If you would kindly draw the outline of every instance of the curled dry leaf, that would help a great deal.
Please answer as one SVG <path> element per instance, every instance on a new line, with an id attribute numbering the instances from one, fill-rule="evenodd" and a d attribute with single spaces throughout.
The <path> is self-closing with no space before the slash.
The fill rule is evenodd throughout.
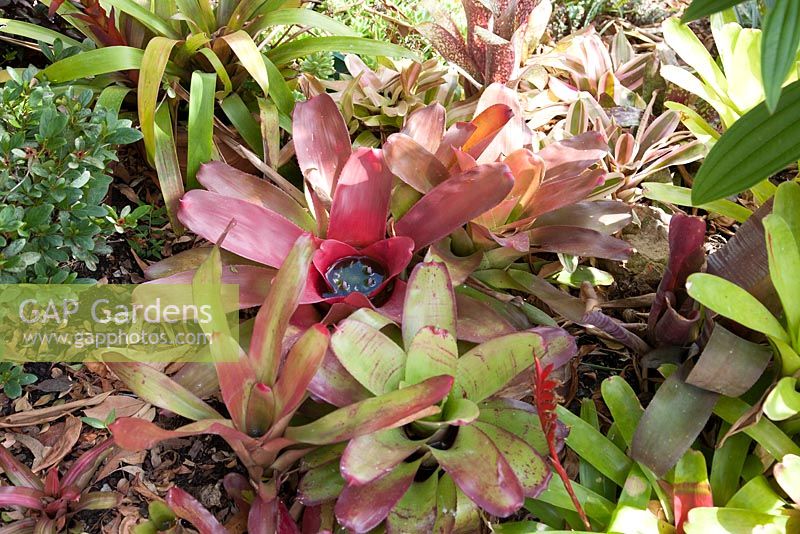
<path id="1" fill-rule="evenodd" d="M 25 412 L 17 413 L 4 417 L 0 418 L 0 428 L 16 428 L 20 427 L 33 426 L 57 420 L 64 416 L 84 407 L 98 405 L 111 395 L 111 392 L 106 392 L 95 396 L 70 402 L 60 405 Z"/>

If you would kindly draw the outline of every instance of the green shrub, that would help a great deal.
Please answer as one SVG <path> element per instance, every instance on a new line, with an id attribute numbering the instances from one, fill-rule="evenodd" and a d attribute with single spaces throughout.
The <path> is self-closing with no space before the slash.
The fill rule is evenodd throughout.
<path id="1" fill-rule="evenodd" d="M 68 270 L 76 262 L 82 262 L 90 270 L 96 270 L 98 256 L 110 252 L 97 220 L 106 217 L 107 211 L 102 203 L 112 179 L 107 173 L 109 163 L 117 160 L 114 145 L 131 143 L 140 139 L 142 134 L 131 128 L 130 120 L 119 120 L 113 111 L 89 107 L 93 98 L 92 91 L 50 86 L 34 78 L 37 70 L 30 68 L 22 72 L 9 69 L 12 79 L 0 89 L 0 248 L 0 283 L 33 282 L 71 282 L 78 276 Z"/>

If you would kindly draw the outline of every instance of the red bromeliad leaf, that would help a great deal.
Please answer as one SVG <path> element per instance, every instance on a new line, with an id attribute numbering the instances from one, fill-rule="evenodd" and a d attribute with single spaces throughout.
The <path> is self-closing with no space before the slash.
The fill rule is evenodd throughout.
<path id="1" fill-rule="evenodd" d="M 41 479 L 35 474 L 29 468 L 14 457 L 4 446 L 0 445 L 0 466 L 8 479 L 17 487 L 24 487 L 39 490 L 43 490 L 43 485 Z"/>
<path id="2" fill-rule="evenodd" d="M 446 450 L 431 448 L 430 451 L 444 470 L 451 476 L 456 484 L 469 498 L 491 514 L 501 517 L 507 517 L 519 509 L 524 501 L 524 493 L 519 481 L 504 456 L 490 438 L 475 426 L 470 425 L 459 427 L 457 436 L 451 447 Z"/>
<path id="3" fill-rule="evenodd" d="M 189 522 L 203 534 L 228 534 L 228 531 L 221 525 L 210 511 L 205 508 L 202 504 L 189 494 L 177 487 L 173 487 L 168 492 L 165 500 L 170 509 L 179 517 Z"/>
<path id="4" fill-rule="evenodd" d="M 229 420 L 221 419 L 210 419 L 189 424 L 174 430 L 165 430 L 146 420 L 135 418 L 120 418 L 109 426 L 115 441 L 121 448 L 134 451 L 149 449 L 164 440 L 207 434 L 219 435 L 228 441 L 240 441 L 246 446 L 255 447 L 257 442 L 245 434 L 233 428 Z"/>
<path id="5" fill-rule="evenodd" d="M 393 173 L 406 183 L 421 193 L 425 193 L 448 178 L 448 170 L 434 154 L 410 137 L 402 133 L 390 135 L 383 148 L 387 163 Z"/>
<path id="6" fill-rule="evenodd" d="M 391 172 L 385 164 L 382 151 L 376 149 L 360 148 L 353 153 L 341 170 L 334 194 L 327 234 L 329 239 L 342 241 L 357 247 L 364 247 L 385 238 L 387 217 L 393 177 Z"/>
<path id="7" fill-rule="evenodd" d="M 233 220 L 235 224 L 228 232 L 223 243 L 224 248 L 245 258 L 273 267 L 280 267 L 297 239 L 303 234 L 303 230 L 277 213 L 247 201 L 223 196 L 212 192 L 201 190 L 194 190 L 185 194 L 180 201 L 178 217 L 185 226 L 197 234 L 213 243 L 218 241 Z"/>
<path id="8" fill-rule="evenodd" d="M 48 16 L 51 18 L 55 15 L 58 10 L 65 1 L 66 0 L 51 0 L 51 1 L 48 12 Z"/>
<path id="9" fill-rule="evenodd" d="M 607 175 L 603 169 L 597 169 L 556 180 L 550 180 L 546 175 L 545 179 L 523 207 L 523 215 L 532 219 L 544 214 L 586 199 L 596 188 L 604 183 Z"/>
<path id="10" fill-rule="evenodd" d="M 407 119 L 401 133 L 417 143 L 429 153 L 435 154 L 438 149 L 445 132 L 445 108 L 437 102 L 412 113 Z M 387 146 L 384 144 L 384 151 Z"/>
<path id="11" fill-rule="evenodd" d="M 486 59 L 485 64 L 484 79 L 486 83 L 497 82 L 504 84 L 517 75 L 517 66 L 519 62 L 515 45 L 511 42 L 482 28 L 476 28 L 475 32 L 478 42 L 482 43 L 486 50 Z"/>
<path id="12" fill-rule="evenodd" d="M 297 307 L 306 286 L 306 281 L 315 247 L 311 236 L 307 234 L 299 237 L 285 260 L 285 267 L 279 270 L 268 295 L 256 317 L 250 347 L 249 354 L 256 376 L 257 381 L 270 386 L 274 385 L 280 364 L 283 338 L 291 317 Z"/>
<path id="13" fill-rule="evenodd" d="M 42 510 L 44 507 L 45 494 L 40 490 L 24 487 L 0 486 L 0 506 L 7 507 L 19 506 L 25 508 L 37 510 Z"/>
<path id="14" fill-rule="evenodd" d="M 433 406 L 448 395 L 453 383 L 453 378 L 449 376 L 437 376 L 418 384 L 376 397 L 367 399 L 347 407 L 339 409 L 307 425 L 287 428 L 285 435 L 287 439 L 311 445 L 336 443 L 383 429 L 399 427 L 417 418 L 437 413 L 439 409 Z"/>
<path id="15" fill-rule="evenodd" d="M 578 256 L 603 258 L 623 261 L 628 259 L 633 250 L 630 244 L 624 241 L 589 229 L 565 226 L 552 226 L 532 229 L 528 233 L 532 248 L 543 251 L 565 253 Z"/>
<path id="16" fill-rule="evenodd" d="M 597 132 L 588 132 L 566 140 L 549 145 L 537 153 L 546 163 L 546 180 L 558 180 L 564 178 L 569 178 L 580 174 L 590 166 L 600 161 L 608 152 L 608 145 L 602 134 Z"/>
<path id="17" fill-rule="evenodd" d="M 349 485 L 358 486 L 367 484 L 388 473 L 423 445 L 425 440 L 412 440 L 408 438 L 404 430 L 400 428 L 394 428 L 360 436 L 350 441 L 342 455 L 340 464 L 341 474 Z"/>
<path id="18" fill-rule="evenodd" d="M 460 149 L 464 144 L 474 133 L 477 129 L 476 125 L 470 122 L 459 122 L 452 125 L 446 132 L 435 155 L 446 167 L 450 168 L 454 163 L 456 158 L 454 149 Z"/>
<path id="19" fill-rule="evenodd" d="M 289 195 L 279 188 L 265 180 L 243 172 L 222 162 L 212 161 L 201 166 L 197 174 L 198 181 L 208 190 L 219 194 L 223 196 L 245 200 L 273 211 L 287 219 L 306 231 L 314 231 L 315 222 L 309 213 Z"/>
<path id="20" fill-rule="evenodd" d="M 334 406 L 343 407 L 369 398 L 373 395 L 354 378 L 349 373 L 342 365 L 332 350 L 328 350 L 318 370 L 308 387 L 312 396 Z"/>
<path id="21" fill-rule="evenodd" d="M 254 371 L 248 357 L 235 341 L 229 340 L 222 346 L 234 350 L 238 350 L 238 356 L 236 362 L 226 361 L 222 362 L 218 361 L 215 364 L 221 394 L 235 427 L 242 430 L 248 430 L 248 403 L 251 392 L 257 381 Z M 219 336 L 215 335 L 211 343 L 223 343 Z"/>
<path id="22" fill-rule="evenodd" d="M 586 228 L 597 231 L 605 235 L 611 235 L 628 225 L 632 217 L 631 207 L 622 201 L 585 201 L 573 204 L 539 216 L 533 224 L 533 228 L 549 226 L 566 226 Z"/>
<path id="23" fill-rule="evenodd" d="M 480 0 L 466 0 L 462 1 L 467 21 L 467 42 L 469 51 L 478 66 L 482 77 L 486 60 L 486 49 L 483 41 L 477 38 L 475 30 L 488 28 L 493 15 L 492 10 L 485 3 Z M 477 81 L 483 81 L 482 78 Z"/>
<path id="24" fill-rule="evenodd" d="M 360 486 L 346 486 L 337 500 L 335 511 L 337 519 L 346 527 L 357 533 L 367 532 L 379 525 L 386 517 L 391 509 L 402 497 L 411 485 L 421 460 L 408 463 L 403 463 L 384 476 L 367 484 Z"/>
<path id="25" fill-rule="evenodd" d="M 295 413 L 294 412 L 306 396 L 306 388 L 313 378 L 322 362 L 329 345 L 330 333 L 322 324 L 316 324 L 307 330 L 299 340 L 292 347 L 288 353 L 275 386 L 276 410 L 276 421 Z"/>
<path id="26" fill-rule="evenodd" d="M 332 98 L 326 94 L 322 94 L 303 102 L 298 102 L 294 109 L 293 120 L 293 140 L 299 166 L 305 176 L 314 188 L 324 195 L 324 199 L 331 199 L 340 173 L 351 155 L 351 144 L 346 124 L 338 108 Z"/>
<path id="27" fill-rule="evenodd" d="M 248 517 L 248 534 L 300 534 L 300 530 L 283 503 L 279 499 L 267 500 L 258 494 L 250 506 Z"/>
<path id="28" fill-rule="evenodd" d="M 451 178 L 434 188 L 410 209 L 395 225 L 395 234 L 411 237 L 415 241 L 416 251 L 446 236 L 469 221 L 493 207 L 503 200 L 513 187 L 513 177 L 506 165 L 497 163 L 481 165 L 472 170 L 460 174 Z"/>

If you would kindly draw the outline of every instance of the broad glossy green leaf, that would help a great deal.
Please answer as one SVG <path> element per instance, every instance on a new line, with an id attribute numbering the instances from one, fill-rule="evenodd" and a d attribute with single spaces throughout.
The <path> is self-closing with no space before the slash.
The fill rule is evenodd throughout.
<path id="1" fill-rule="evenodd" d="M 399 427 L 415 419 L 438 413 L 438 409 L 434 405 L 443 399 L 450 391 L 453 381 L 452 377 L 441 376 L 429 379 L 422 383 L 358 402 L 345 408 L 341 408 L 307 425 L 288 428 L 284 437 L 298 442 L 319 445 L 339 442 L 380 430 Z"/>
<path id="2" fill-rule="evenodd" d="M 73 81 L 82 78 L 128 70 L 138 70 L 142 65 L 144 53 L 141 49 L 124 46 L 112 46 L 88 51 L 60 60 L 44 69 L 41 74 L 53 83 L 59 83 Z"/>
<path id="3" fill-rule="evenodd" d="M 407 353 L 404 381 L 407 384 L 415 384 L 433 376 L 444 375 L 455 376 L 458 363 L 458 349 L 456 341 L 451 333 L 430 327 L 423 327 L 413 339 Z"/>
<path id="4" fill-rule="evenodd" d="M 798 244 L 797 236 L 793 235 L 792 228 L 787 220 L 776 214 L 772 214 L 763 219 L 769 262 L 771 280 L 780 298 L 786 318 L 789 333 L 792 344 L 800 338 L 800 294 L 800 248 Z"/>
<path id="5" fill-rule="evenodd" d="M 709 418 L 718 399 L 719 395 L 685 383 L 686 370 L 683 368 L 670 375 L 660 387 L 645 411 L 635 432 L 631 448 L 631 457 L 649 468 L 657 475 L 663 477 L 678 461 L 690 447 L 702 430 Z M 676 418 L 675 413 L 680 413 L 682 417 Z"/>
<path id="6" fill-rule="evenodd" d="M 80 46 L 79 42 L 61 33 L 38 25 L 6 18 L 0 18 L 0 33 L 5 33 L 16 36 L 28 38 L 44 42 L 48 44 L 53 44 L 56 39 L 60 39 L 66 46 Z"/>
<path id="7" fill-rule="evenodd" d="M 217 55 L 209 48 L 202 48 L 198 51 L 207 59 L 214 69 L 217 75 L 223 84 L 223 91 L 217 92 L 215 96 L 216 98 L 221 100 L 226 98 L 233 91 L 232 83 L 227 71 Z"/>
<path id="8" fill-rule="evenodd" d="M 720 277 L 704 273 L 697 273 L 692 275 L 687 279 L 686 288 L 690 296 L 708 308 L 751 329 L 769 336 L 786 342 L 790 342 L 788 335 L 778 321 L 767 308 L 746 291 L 740 287 Z"/>
<path id="9" fill-rule="evenodd" d="M 613 534 L 674 534 L 675 530 L 673 526 L 660 520 L 650 511 L 627 506 L 622 506 L 615 515 L 613 523 L 609 527 L 608 533 Z"/>
<path id="10" fill-rule="evenodd" d="M 751 479 L 741 487 L 725 506 L 729 508 L 738 508 L 752 510 L 758 512 L 770 513 L 778 511 L 786 504 L 770 485 L 765 476 L 760 475 Z"/>
<path id="11" fill-rule="evenodd" d="M 739 484 L 745 460 L 752 441 L 750 437 L 743 433 L 737 433 L 725 438 L 730 426 L 723 422 L 718 432 L 717 446 L 714 451 L 711 467 L 710 480 L 714 503 L 719 506 L 724 506 L 739 488 Z M 720 442 L 725 437 L 724 443 Z"/>
<path id="12" fill-rule="evenodd" d="M 616 486 L 609 480 L 600 473 L 597 469 L 584 459 L 580 459 L 579 468 L 579 482 L 588 489 L 597 493 L 607 498 L 614 498 L 616 494 Z M 594 428 L 599 431 L 600 427 L 599 419 L 594 401 L 588 398 L 581 401 L 580 417 Z"/>
<path id="13" fill-rule="evenodd" d="M 261 136 L 261 129 L 244 102 L 238 94 L 232 93 L 220 103 L 224 112 L 242 138 L 253 151 L 263 159 L 263 144 Z"/>
<path id="14" fill-rule="evenodd" d="M 776 464 L 773 470 L 775 479 L 784 491 L 788 494 L 790 498 L 795 504 L 800 503 L 800 456 L 792 454 L 785 456 L 780 463 Z"/>
<path id="15" fill-rule="evenodd" d="M 684 22 L 688 22 L 711 15 L 711 14 L 719 12 L 743 2 L 745 0 L 693 0 L 691 4 L 685 12 L 682 19 Z"/>
<path id="16" fill-rule="evenodd" d="M 767 12 L 762 29 L 761 66 L 767 106 L 771 111 L 775 111 L 781 92 L 782 86 L 792 68 L 796 66 L 798 46 L 800 46 L 800 2 L 792 0 L 775 0 L 774 4 Z"/>
<path id="17" fill-rule="evenodd" d="M 187 189 L 192 189 L 200 187 L 196 177 L 201 164 L 206 163 L 214 159 L 214 144 L 213 140 L 215 93 L 217 76 L 213 73 L 193 72 L 191 80 L 189 106 L 188 131 L 188 146 L 192 148 L 187 151 Z"/>
<path id="18" fill-rule="evenodd" d="M 714 201 L 707 204 L 693 206 L 691 198 L 691 189 L 670 184 L 665 184 L 653 182 L 648 182 L 643 184 L 644 196 L 649 199 L 664 203 L 673 204 L 680 206 L 691 206 L 722 215 L 733 219 L 739 222 L 744 222 L 752 215 L 752 211 L 745 207 L 726 199 Z"/>
<path id="19" fill-rule="evenodd" d="M 750 510 L 731 508 L 696 508 L 689 512 L 688 522 L 684 524 L 684 534 L 706 534 L 718 532 L 730 532 L 730 527 L 735 525 L 736 532 L 760 532 L 772 534 L 788 533 L 789 516 L 759 513 Z"/>
<path id="20" fill-rule="evenodd" d="M 331 339 L 331 347 L 339 361 L 355 379 L 375 395 L 379 395 L 397 389 L 403 377 L 406 364 L 406 353 L 393 341 L 383 333 L 359 321 L 345 320 L 338 327 Z M 446 373 L 439 373 L 435 376 Z"/>
<path id="21" fill-rule="evenodd" d="M 776 191 L 774 200 L 773 213 L 785 220 L 790 227 L 793 235 L 798 242 L 798 246 L 800 246 L 800 183 L 789 181 L 781 184 Z"/>
<path id="22" fill-rule="evenodd" d="M 158 36 L 163 36 L 179 40 L 182 36 L 175 31 L 166 20 L 161 18 L 133 0 L 106 0 L 107 3 L 121 11 L 130 15 L 140 22 Z"/>
<path id="23" fill-rule="evenodd" d="M 266 68 L 269 82 L 269 95 L 272 100 L 280 112 L 285 116 L 290 116 L 294 108 L 295 102 L 294 96 L 283 75 L 279 70 L 266 56 L 261 55 Z"/>
<path id="24" fill-rule="evenodd" d="M 323 36 L 325 37 L 313 37 L 301 39 L 295 39 L 280 45 L 270 50 L 267 54 L 270 60 L 277 66 L 282 66 L 294 60 L 314 53 L 327 51 L 372 56 L 382 56 L 402 58 L 419 59 L 415 53 L 401 46 L 382 41 L 359 37 Z"/>
<path id="25" fill-rule="evenodd" d="M 800 412 L 800 392 L 797 391 L 797 379 L 793 377 L 782 377 L 766 397 L 763 407 L 764 412 L 772 421 L 782 421 L 794 416 Z"/>
<path id="26" fill-rule="evenodd" d="M 423 263 L 415 267 L 409 279 L 404 302 L 404 319 L 402 325 L 403 343 L 406 350 L 410 349 L 413 339 L 422 328 L 429 326 L 448 332 L 452 335 L 456 335 L 456 307 L 453 289 L 446 267 L 440 263 Z"/>
<path id="27" fill-rule="evenodd" d="M 614 482 L 619 486 L 623 486 L 633 464 L 631 460 L 604 435 L 564 407 L 558 405 L 557 412 L 559 419 L 569 427 L 570 431 L 566 441 L 568 446 L 582 458 L 587 460 L 605 476 Z"/>
<path id="28" fill-rule="evenodd" d="M 581 504 L 589 518 L 603 525 L 608 524 L 615 507 L 614 503 L 579 484 L 572 482 L 573 489 Z M 569 510 L 574 511 L 574 505 L 563 483 L 559 477 L 553 477 L 547 488 L 536 500 Z M 526 509 L 531 501 L 531 499 L 526 500 Z"/>
<path id="29" fill-rule="evenodd" d="M 300 8 L 285 8 L 270 12 L 259 19 L 246 29 L 248 32 L 253 35 L 272 26 L 281 25 L 295 25 L 313 27 L 325 31 L 334 35 L 358 37 L 362 35 L 348 26 L 329 17 L 323 14 L 310 9 Z"/>
<path id="30" fill-rule="evenodd" d="M 775 459 L 779 460 L 788 454 L 800 455 L 800 447 L 774 424 L 766 418 L 760 418 L 756 423 L 743 428 L 743 432 L 757 442 Z M 721 397 L 714 408 L 714 413 L 731 425 L 736 424 L 740 418 L 749 413 L 752 407 L 742 400 L 725 397 Z"/>
<path id="31" fill-rule="evenodd" d="M 504 336 L 490 340 L 472 349 L 458 359 L 454 395 L 465 397 L 475 402 L 479 402 L 496 393 L 514 378 L 533 365 L 534 355 L 544 355 L 545 349 L 541 335 L 531 332 L 523 332 Z"/>
<path id="32" fill-rule="evenodd" d="M 173 125 L 170 112 L 170 106 L 168 102 L 163 102 L 159 107 L 155 115 L 155 143 L 154 164 L 156 168 L 159 185 L 162 194 L 173 231 L 178 235 L 183 234 L 184 228 L 177 217 L 178 204 L 184 193 L 184 182 L 181 172 L 172 129 Z"/>
<path id="33" fill-rule="evenodd" d="M 158 105 L 158 97 L 166 67 L 173 49 L 179 41 L 165 37 L 156 37 L 149 41 L 142 58 L 139 81 L 137 92 L 139 120 L 148 157 L 152 161 L 154 157 L 155 147 L 155 116 Z"/>
<path id="34" fill-rule="evenodd" d="M 725 133 L 710 151 L 695 178 L 692 193 L 692 202 L 699 205 L 742 192 L 774 174 L 800 158 L 800 137 L 796 118 L 800 112 L 800 81 L 788 85 L 784 90 L 775 110 L 771 115 L 765 103 L 758 105 L 735 122 Z"/>
<path id="35" fill-rule="evenodd" d="M 650 499 L 651 490 L 650 485 L 641 468 L 638 464 L 634 464 L 630 471 L 620 494 L 617 500 L 617 507 L 614 516 L 609 527 L 609 531 L 625 531 L 620 529 L 618 524 L 620 512 L 626 507 L 645 510 Z"/>

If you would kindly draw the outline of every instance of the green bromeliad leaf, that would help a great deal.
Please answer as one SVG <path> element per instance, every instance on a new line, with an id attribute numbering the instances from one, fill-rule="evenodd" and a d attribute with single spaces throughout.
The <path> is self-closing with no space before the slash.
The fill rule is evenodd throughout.
<path id="1" fill-rule="evenodd" d="M 762 75 L 766 97 L 766 104 L 769 110 L 774 112 L 780 96 L 782 86 L 787 76 L 796 63 L 798 47 L 800 43 L 800 2 L 792 0 L 776 0 L 767 13 L 763 27 L 763 41 L 761 49 L 761 61 Z"/>

